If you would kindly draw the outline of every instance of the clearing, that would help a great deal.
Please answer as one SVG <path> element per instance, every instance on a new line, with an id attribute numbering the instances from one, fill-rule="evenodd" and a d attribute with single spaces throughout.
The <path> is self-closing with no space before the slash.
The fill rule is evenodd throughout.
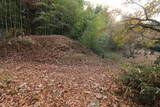
<path id="1" fill-rule="evenodd" d="M 93 53 L 89 50 L 85 48 L 78 43 L 64 36 L 58 35 L 53 35 L 51 36 L 34 36 L 11 39 L 5 40 L 0 43 L 0 50 L 1 48 L 0 57 L 0 106 L 5 107 L 126 107 L 127 105 L 130 107 L 138 107 L 134 103 L 127 101 L 121 97 L 116 95 L 115 91 L 118 87 L 116 81 L 119 75 L 119 66 L 113 61 L 99 58 Z"/>

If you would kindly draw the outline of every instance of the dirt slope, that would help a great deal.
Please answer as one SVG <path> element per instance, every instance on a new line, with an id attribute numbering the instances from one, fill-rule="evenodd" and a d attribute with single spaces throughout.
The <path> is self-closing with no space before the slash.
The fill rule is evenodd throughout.
<path id="1" fill-rule="evenodd" d="M 125 101 L 122 97 L 116 95 L 115 91 L 118 87 L 116 83 L 116 80 L 119 74 L 119 67 L 112 61 L 108 60 L 104 60 L 96 57 L 92 52 L 85 48 L 75 41 L 71 40 L 64 36 L 57 35 L 55 36 L 41 36 L 43 37 L 35 36 L 29 37 L 34 41 L 33 45 L 24 44 L 17 39 L 7 40 L 7 44 L 1 43 L 0 47 L 1 51 L 0 79 L 0 106 L 7 107 L 126 107 L 128 104 L 128 107 L 136 107 L 138 106 L 130 102 Z"/>
<path id="2" fill-rule="evenodd" d="M 58 35 L 53 35 L 49 36 L 33 36 L 21 38 L 17 38 L 5 40 L 1 42 L 0 43 L 0 50 L 1 48 L 0 54 L 1 58 L 6 60 L 6 58 L 7 58 L 18 61 L 27 61 L 46 63 L 58 63 L 56 62 L 63 58 L 63 59 L 72 56 L 90 56 L 94 55 L 92 52 L 85 48 L 75 41 L 72 40 L 64 36 Z"/>

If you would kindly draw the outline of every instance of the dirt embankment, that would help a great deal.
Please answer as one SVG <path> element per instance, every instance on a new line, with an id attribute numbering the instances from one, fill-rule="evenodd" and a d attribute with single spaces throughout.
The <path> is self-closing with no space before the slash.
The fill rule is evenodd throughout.
<path id="1" fill-rule="evenodd" d="M 74 61 L 75 56 L 76 58 L 80 57 L 83 59 L 79 59 L 79 61 L 86 58 L 85 57 L 91 56 L 96 56 L 88 49 L 87 49 L 81 45 L 77 42 L 70 39 L 64 36 L 60 35 L 52 35 L 50 36 L 33 36 L 18 38 L 14 38 L 5 40 L 1 40 L 0 45 L 0 56 L 1 60 L 23 61 L 29 62 L 28 61 L 44 63 L 51 63 L 49 64 L 58 63 L 64 63 L 63 61 L 71 60 L 70 59 L 70 58 L 74 59 L 71 61 Z M 71 62 L 67 62 L 65 63 L 69 63 Z"/>

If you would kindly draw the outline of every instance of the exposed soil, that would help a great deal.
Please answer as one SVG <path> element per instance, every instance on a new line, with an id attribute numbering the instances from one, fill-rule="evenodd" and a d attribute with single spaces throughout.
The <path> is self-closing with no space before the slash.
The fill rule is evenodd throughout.
<path id="1" fill-rule="evenodd" d="M 56 35 L 51 36 L 33 36 L 29 37 L 32 42 L 32 44 L 22 41 L 22 39 L 11 39 L 5 40 L 0 43 L 0 63 L 0 106 L 5 107 L 139 107 L 131 102 L 127 101 L 123 98 L 115 94 L 115 90 L 117 90 L 118 86 L 116 82 L 119 75 L 119 66 L 113 61 L 99 58 L 89 50 L 85 48 L 78 43 L 64 36 Z"/>

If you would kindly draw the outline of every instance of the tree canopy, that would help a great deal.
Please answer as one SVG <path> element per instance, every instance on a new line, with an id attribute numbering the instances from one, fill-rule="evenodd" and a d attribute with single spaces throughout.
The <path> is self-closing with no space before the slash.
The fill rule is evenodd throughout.
<path id="1" fill-rule="evenodd" d="M 128 4 L 135 5 L 139 7 L 138 11 L 135 11 L 134 14 L 126 15 L 124 15 L 125 21 L 126 21 L 128 25 L 130 30 L 133 30 L 138 28 L 141 32 L 140 32 L 143 37 L 147 37 L 147 38 L 155 40 L 159 40 L 159 38 L 150 37 L 146 36 L 145 35 L 146 30 L 152 32 L 160 32 L 160 22 L 158 20 L 154 19 L 159 16 L 160 10 L 160 1 L 158 0 L 148 0 L 145 4 L 144 2 L 142 6 L 142 0 L 128 0 L 127 3 Z"/>

